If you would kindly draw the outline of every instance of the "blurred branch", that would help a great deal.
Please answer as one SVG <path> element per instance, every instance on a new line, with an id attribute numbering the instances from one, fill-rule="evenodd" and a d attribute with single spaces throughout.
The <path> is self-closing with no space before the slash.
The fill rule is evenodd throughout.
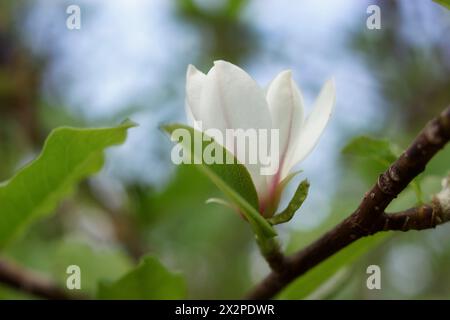
<path id="1" fill-rule="evenodd" d="M 440 194 L 436 195 L 431 205 L 426 205 L 390 215 L 384 212 L 393 199 L 397 197 L 415 177 L 424 171 L 426 165 L 438 151 L 446 145 L 450 138 L 450 105 L 440 115 L 428 123 L 406 151 L 381 175 L 370 191 L 366 193 L 358 208 L 346 219 L 316 241 L 284 260 L 283 268 L 272 271 L 266 278 L 251 291 L 247 297 L 251 299 L 267 299 L 272 297 L 291 282 L 348 245 L 363 237 L 368 236 L 380 231 L 393 230 L 400 230 L 404 231 L 414 229 L 418 230 L 434 227 L 449 220 L 450 216 L 448 184 Z"/>
<path id="2" fill-rule="evenodd" d="M 21 291 L 44 299 L 61 300 L 68 300 L 77 298 L 81 298 L 81 296 L 68 294 L 65 290 L 61 288 L 55 283 L 39 274 L 29 270 L 10 261 L 8 261 L 2 258 L 0 261 L 0 283 L 4 284 Z"/>

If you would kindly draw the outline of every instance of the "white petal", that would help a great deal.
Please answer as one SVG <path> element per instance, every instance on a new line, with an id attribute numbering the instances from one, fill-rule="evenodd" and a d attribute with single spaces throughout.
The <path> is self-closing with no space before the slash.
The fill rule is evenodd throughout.
<path id="1" fill-rule="evenodd" d="M 201 94 L 201 102 L 199 110 L 193 110 L 195 117 L 201 121 L 204 129 L 213 128 L 220 129 L 224 135 L 226 129 L 270 129 L 272 125 L 270 114 L 263 91 L 251 77 L 244 71 L 238 67 L 230 63 L 223 61 L 216 61 L 213 68 L 208 73 Z M 265 176 L 260 175 L 260 165 L 256 164 L 252 165 L 248 164 L 248 154 L 236 152 L 236 150 L 229 150 L 236 153 L 237 159 L 245 165 L 249 171 L 257 190 L 259 194 L 264 193 L 267 186 Z"/>
<path id="2" fill-rule="evenodd" d="M 278 178 L 281 180 L 288 174 L 288 166 L 292 157 L 299 135 L 303 122 L 303 115 L 304 111 L 302 94 L 292 77 L 292 72 L 288 70 L 280 73 L 271 83 L 267 91 L 266 99 L 267 99 L 272 118 L 273 128 L 278 129 L 280 138 L 279 145 L 281 171 Z"/>
<path id="3" fill-rule="evenodd" d="M 202 92 L 201 99 L 200 118 L 204 123 L 205 128 L 232 129 L 243 128 L 241 129 L 255 128 L 271 128 L 271 119 L 267 104 L 262 90 L 257 84 L 245 71 L 230 63 L 223 61 L 216 61 L 213 67 L 206 76 L 206 81 Z M 196 117 L 196 112 L 194 109 L 194 114 Z"/>
<path id="4" fill-rule="evenodd" d="M 335 102 L 335 85 L 333 80 L 329 80 L 325 84 L 315 102 L 313 109 L 306 119 L 297 142 L 294 155 L 291 161 L 290 167 L 294 166 L 305 158 L 313 149 L 318 141 L 328 122 L 334 108 Z"/>
<path id="5" fill-rule="evenodd" d="M 187 118 L 189 123 L 194 126 L 194 120 L 199 120 L 199 115 L 193 110 L 198 110 L 200 107 L 200 103 L 201 93 L 206 79 L 206 75 L 198 70 L 193 65 L 189 65 L 187 69 L 186 78 L 186 101 L 185 105 Z"/>
<path id="6" fill-rule="evenodd" d="M 187 121 L 189 125 L 191 125 L 194 129 L 198 130 L 202 130 L 201 129 L 198 125 L 197 121 L 198 121 L 194 116 L 190 107 L 188 103 L 187 98 L 185 104 L 185 109 Z"/>

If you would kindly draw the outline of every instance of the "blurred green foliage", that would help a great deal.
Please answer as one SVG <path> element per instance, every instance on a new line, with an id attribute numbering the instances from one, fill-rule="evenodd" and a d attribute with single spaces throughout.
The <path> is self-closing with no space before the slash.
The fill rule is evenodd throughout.
<path id="1" fill-rule="evenodd" d="M 440 4 L 450 10 L 450 1 L 448 0 L 432 0 Z"/>
<path id="2" fill-rule="evenodd" d="M 111 284 L 101 283 L 99 288 L 98 297 L 101 299 L 133 299 L 144 300 L 167 299 L 186 299 L 186 287 L 185 282 L 182 276 L 172 274 L 156 259 L 152 257 L 147 257 L 142 260 L 141 264 L 132 271 L 125 275 L 115 282 Z"/>

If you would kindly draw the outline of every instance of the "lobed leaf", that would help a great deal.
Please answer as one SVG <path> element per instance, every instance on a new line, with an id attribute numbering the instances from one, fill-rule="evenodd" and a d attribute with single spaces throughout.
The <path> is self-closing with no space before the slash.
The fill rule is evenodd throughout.
<path id="1" fill-rule="evenodd" d="M 136 125 L 129 120 L 116 127 L 92 129 L 82 129 L 66 127 L 59 128 L 52 131 L 45 143 L 41 155 L 22 169 L 13 177 L 9 180 L 0 184 L 0 248 L 5 246 L 11 239 L 22 231 L 36 219 L 52 212 L 59 201 L 63 199 L 81 180 L 98 171 L 102 168 L 104 161 L 104 150 L 111 146 L 123 143 L 126 138 L 127 130 Z"/>

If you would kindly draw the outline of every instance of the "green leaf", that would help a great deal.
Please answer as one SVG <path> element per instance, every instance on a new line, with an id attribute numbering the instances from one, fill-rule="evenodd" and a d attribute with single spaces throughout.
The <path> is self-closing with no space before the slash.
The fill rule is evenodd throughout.
<path id="1" fill-rule="evenodd" d="M 93 129 L 81 129 L 66 127 L 55 129 L 49 136 L 39 157 L 19 171 L 14 177 L 0 185 L 0 248 L 5 246 L 7 242 L 22 231 L 36 219 L 52 212 L 60 200 L 70 193 L 79 181 L 96 172 L 102 168 L 104 160 L 104 151 L 107 147 L 123 143 L 126 138 L 127 130 L 136 124 L 128 121 L 116 127 Z"/>
<path id="2" fill-rule="evenodd" d="M 406 210 L 404 209 L 416 206 L 417 202 L 417 196 L 415 188 L 408 188 L 401 193 L 398 197 L 391 202 L 385 211 L 388 212 L 396 212 Z M 442 187 L 441 184 L 442 177 L 430 175 L 431 176 L 424 176 L 421 180 L 421 184 L 423 191 L 423 197 L 425 202 L 429 202 L 432 201 L 433 196 L 440 191 Z"/>
<path id="3" fill-rule="evenodd" d="M 110 284 L 103 282 L 99 284 L 98 298 L 103 299 L 129 299 L 152 300 L 185 299 L 187 294 L 186 284 L 182 276 L 178 274 L 174 274 L 169 271 L 154 257 L 145 257 L 142 261 L 135 269 L 131 271 L 115 282 Z"/>
<path id="4" fill-rule="evenodd" d="M 189 140 L 180 138 L 178 142 L 192 159 L 202 163 L 198 166 L 216 185 L 230 200 L 238 206 L 242 213 L 249 222 L 253 230 L 258 237 L 268 238 L 276 236 L 276 232 L 268 222 L 262 216 L 258 211 L 259 204 L 256 190 L 249 173 L 244 165 L 240 164 L 234 156 L 208 136 L 188 126 L 179 124 L 162 125 L 162 129 L 171 135 L 178 129 L 185 129 L 189 135 Z M 208 164 L 203 161 L 203 152 L 207 146 L 212 146 L 220 153 L 222 153 L 223 159 L 234 159 L 234 164 L 224 164 Z M 201 149 L 195 148 L 194 138 L 198 137 L 202 140 Z"/>
<path id="5" fill-rule="evenodd" d="M 349 266 L 366 253 L 374 248 L 392 234 L 388 233 L 379 233 L 379 234 L 361 239 L 340 251 L 323 262 L 305 274 L 294 281 L 277 296 L 278 299 L 303 299 L 307 298 L 341 270 L 346 267 Z"/>
<path id="6" fill-rule="evenodd" d="M 345 154 L 358 156 L 376 162 L 381 165 L 385 171 L 401 154 L 400 148 L 388 140 L 384 139 L 377 139 L 365 136 L 361 136 L 353 139 L 343 148 L 342 152 Z M 413 189 L 416 195 L 418 205 L 423 203 L 423 194 L 420 185 L 421 178 L 419 175 L 411 182 L 409 187 Z"/>
<path id="7" fill-rule="evenodd" d="M 393 145 L 390 141 L 383 139 L 377 139 L 365 136 L 361 136 L 353 139 L 343 148 L 342 152 L 346 154 L 358 156 L 370 159 L 379 163 L 387 168 L 390 164 L 396 160 L 398 153 L 397 147 Z"/>
<path id="8" fill-rule="evenodd" d="M 441 5 L 450 10 L 450 0 L 432 0 L 435 2 Z"/>
<path id="9" fill-rule="evenodd" d="M 284 223 L 290 221 L 296 212 L 301 206 L 305 200 L 308 194 L 309 186 L 310 186 L 308 180 L 304 179 L 299 185 L 294 195 L 288 205 L 281 213 L 278 214 L 267 220 L 273 225 Z"/>

